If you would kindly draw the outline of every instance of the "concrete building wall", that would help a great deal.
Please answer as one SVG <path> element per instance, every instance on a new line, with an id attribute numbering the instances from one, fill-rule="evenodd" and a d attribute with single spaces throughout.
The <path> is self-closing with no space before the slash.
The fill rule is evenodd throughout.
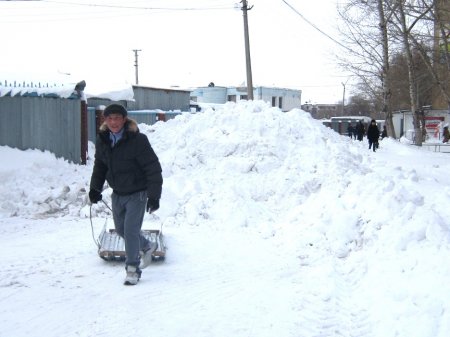
<path id="1" fill-rule="evenodd" d="M 192 91 L 191 98 L 195 102 L 200 103 L 223 104 L 227 102 L 237 102 L 241 100 L 247 100 L 248 96 L 247 87 L 201 87 Z M 272 105 L 270 106 L 278 107 L 284 111 L 288 111 L 292 109 L 301 107 L 301 90 L 297 90 L 281 88 L 261 87 L 255 87 L 253 92 L 254 100 L 262 100 Z"/>

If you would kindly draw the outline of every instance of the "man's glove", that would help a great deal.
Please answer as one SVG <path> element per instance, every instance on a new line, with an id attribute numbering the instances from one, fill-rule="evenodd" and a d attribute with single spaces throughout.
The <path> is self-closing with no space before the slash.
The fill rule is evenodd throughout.
<path id="1" fill-rule="evenodd" d="M 147 208 L 147 210 L 150 214 L 159 209 L 159 200 L 153 199 L 148 199 L 147 204 L 146 210 Z"/>
<path id="2" fill-rule="evenodd" d="M 98 203 L 101 199 L 102 201 L 102 195 L 99 191 L 92 189 L 89 192 L 89 198 L 91 203 L 94 204 Z"/>

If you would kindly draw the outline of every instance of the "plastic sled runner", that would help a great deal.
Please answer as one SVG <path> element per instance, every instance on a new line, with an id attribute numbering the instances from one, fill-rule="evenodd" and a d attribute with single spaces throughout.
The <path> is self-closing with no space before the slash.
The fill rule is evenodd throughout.
<path id="1" fill-rule="evenodd" d="M 124 241 L 117 233 L 114 228 L 107 231 L 105 227 L 99 236 L 99 246 L 98 253 L 101 258 L 107 261 L 125 261 L 125 245 Z M 152 254 L 152 260 L 156 261 L 160 261 L 164 260 L 165 256 L 166 249 L 163 238 L 162 232 L 159 230 L 141 230 L 142 234 L 149 240 L 157 243 L 158 247 Z"/>

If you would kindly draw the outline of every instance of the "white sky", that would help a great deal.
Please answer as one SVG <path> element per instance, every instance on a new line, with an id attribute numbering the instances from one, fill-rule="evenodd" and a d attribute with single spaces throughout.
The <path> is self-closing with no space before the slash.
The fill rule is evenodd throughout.
<path id="1" fill-rule="evenodd" d="M 205 86 L 212 81 L 219 86 L 231 86 L 240 85 L 246 81 L 243 23 L 242 11 L 233 8 L 236 2 L 232 0 L 174 0 L 120 1 L 116 0 L 70 1 L 0 1 L 0 28 L 3 48 L 0 54 L 0 72 L 10 71 L 69 73 L 90 83 L 99 79 L 106 79 L 110 81 L 135 83 L 134 49 L 139 49 L 139 84 L 158 87 L 179 86 L 183 88 Z M 339 46 L 313 28 L 281 0 L 251 0 L 248 5 L 255 7 L 249 12 L 250 44 L 254 85 L 285 87 L 302 90 L 302 102 L 333 103 L 342 100 L 343 89 L 342 82 L 348 81 L 346 75 L 335 66 L 334 52 Z M 336 23 L 336 0 L 309 1 L 287 0 L 307 19 L 332 36 L 336 36 L 333 27 Z M 153 8 L 207 8 L 222 8 L 213 10 L 156 10 Z M 346 87 L 346 95 L 350 94 L 350 86 Z"/>

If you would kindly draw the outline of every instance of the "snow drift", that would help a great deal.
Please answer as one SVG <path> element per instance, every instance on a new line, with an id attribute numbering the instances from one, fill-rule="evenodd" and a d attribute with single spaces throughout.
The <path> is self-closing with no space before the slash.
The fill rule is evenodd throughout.
<path id="1" fill-rule="evenodd" d="M 243 300 L 229 303 L 237 313 L 232 313 L 220 305 L 212 307 L 200 299 L 204 320 L 213 326 L 214 335 L 263 336 L 276 334 L 282 336 L 448 336 L 450 332 L 450 268 L 448 261 L 450 246 L 450 187 L 448 157 L 385 139 L 376 153 L 370 152 L 366 142 L 359 142 L 339 135 L 301 110 L 283 112 L 262 102 L 227 103 L 223 108 L 196 114 L 183 114 L 172 120 L 151 126 L 140 124 L 140 130 L 148 136 L 163 165 L 164 185 L 160 211 L 146 218 L 146 226 L 163 226 L 169 233 L 168 263 L 192 258 L 182 247 L 205 252 L 209 257 L 197 262 L 196 272 L 215 274 L 222 268 L 233 275 L 233 283 Z M 73 165 L 50 154 L 32 150 L 22 151 L 1 147 L 0 151 L 7 160 L 0 169 L 0 218 L 8 238 L 8 222 L 14 222 L 14 231 L 22 231 L 15 218 L 31 223 L 52 217 L 69 221 L 87 223 L 90 211 L 86 196 L 92 167 L 93 147 L 91 143 L 88 166 Z M 159 323 L 165 333 L 176 335 L 174 325 L 189 330 L 191 336 L 210 336 L 208 329 L 197 331 L 186 316 L 178 322 L 168 318 Z M 11 267 L 0 285 L 5 293 L 14 293 Z M 166 269 L 168 288 L 180 281 L 177 269 Z M 91 208 L 95 218 L 100 220 L 110 215 L 105 205 Z M 215 296 L 222 291 L 209 284 L 200 296 Z M 124 327 L 98 329 L 111 336 L 122 335 Z M 216 323 L 220 314 L 237 322 L 234 327 Z M 3 307 L 18 310 L 9 296 L 3 296 Z M 223 265 L 224 253 L 240 262 Z M 260 278 L 251 292 L 249 273 Z M 265 297 L 279 288 L 279 300 Z M 220 272 L 214 282 L 226 282 L 227 276 Z M 174 296 L 160 294 L 163 301 L 175 301 Z M 88 327 L 94 324 L 87 315 L 84 319 Z M 103 194 L 108 204 L 110 192 L 108 188 Z M 1 322 L 11 328 L 14 323 Z M 188 302 L 181 307 L 190 310 Z M 252 319 L 253 331 L 247 320 Z M 81 328 L 81 334 L 91 335 Z M 171 252 L 170 242 L 176 247 Z M 193 235 L 197 241 L 189 242 Z M 102 282 L 101 275 L 95 281 Z"/>

